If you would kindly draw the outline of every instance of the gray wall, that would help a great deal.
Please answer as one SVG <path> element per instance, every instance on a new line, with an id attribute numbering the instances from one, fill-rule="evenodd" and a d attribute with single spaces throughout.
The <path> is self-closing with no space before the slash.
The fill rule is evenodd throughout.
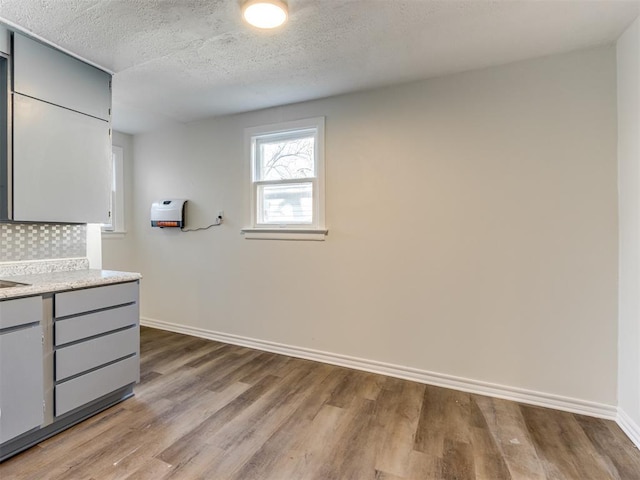
<path id="1" fill-rule="evenodd" d="M 204 121 L 135 136 L 133 223 L 128 226 L 133 255 L 117 259 L 105 241 L 105 268 L 114 265 L 142 272 L 142 317 L 150 319 L 398 365 L 609 405 L 617 405 L 617 273 L 616 52 L 612 46 L 534 60 L 410 84 Z M 325 242 L 251 241 L 239 235 L 248 220 L 248 176 L 242 136 L 246 127 L 326 115 L 327 211 L 328 236 Z M 148 226 L 150 202 L 161 197 L 189 198 L 189 226 L 208 225 L 219 209 L 226 211 L 225 225 L 203 232 L 185 233 Z"/>

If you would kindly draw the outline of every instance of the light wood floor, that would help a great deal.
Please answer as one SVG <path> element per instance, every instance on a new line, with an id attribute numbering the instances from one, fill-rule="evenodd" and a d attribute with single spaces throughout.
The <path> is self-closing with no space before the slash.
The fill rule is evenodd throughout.
<path id="1" fill-rule="evenodd" d="M 152 329 L 142 328 L 142 381 L 136 389 L 136 396 L 1 464 L 0 480 L 109 479 L 301 480 L 305 479 L 376 480 L 421 479 L 569 479 L 574 480 L 640 479 L 640 453 L 613 422 L 519 404 L 229 345 Z"/>

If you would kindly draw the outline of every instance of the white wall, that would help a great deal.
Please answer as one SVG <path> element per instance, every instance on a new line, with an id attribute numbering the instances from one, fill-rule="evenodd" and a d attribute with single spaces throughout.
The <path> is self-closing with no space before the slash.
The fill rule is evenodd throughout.
<path id="1" fill-rule="evenodd" d="M 640 19 L 637 19 L 617 41 L 618 127 L 619 194 L 620 246 L 619 267 L 619 407 L 635 425 L 636 433 L 636 442 L 640 444 Z"/>
<path id="2" fill-rule="evenodd" d="M 215 119 L 136 136 L 134 170 L 134 258 L 128 258 L 128 268 L 142 271 L 142 317 L 351 356 L 611 405 L 617 405 L 617 261 L 616 52 L 611 46 L 410 84 Z M 250 241 L 239 234 L 248 215 L 243 135 L 244 127 L 326 115 L 327 221 L 330 236 L 323 242 Z M 152 200 L 172 196 L 189 198 L 189 226 L 211 224 L 219 208 L 225 210 L 225 225 L 203 232 L 186 233 L 150 228 L 147 214 Z"/>
<path id="3" fill-rule="evenodd" d="M 134 207 L 133 186 L 134 136 L 115 131 L 113 133 L 112 144 L 123 148 L 124 161 L 124 203 L 125 225 L 126 235 L 117 234 L 103 233 L 102 241 L 103 268 L 113 270 L 137 270 L 135 263 L 135 246 L 133 238 L 135 234 L 135 228 L 131 228 L 134 224 L 134 216 L 133 218 Z"/>
<path id="4" fill-rule="evenodd" d="M 102 252 L 101 229 L 101 224 L 87 224 L 86 229 L 86 245 L 87 243 L 86 255 L 89 262 L 89 268 L 94 269 L 102 269 Z"/>

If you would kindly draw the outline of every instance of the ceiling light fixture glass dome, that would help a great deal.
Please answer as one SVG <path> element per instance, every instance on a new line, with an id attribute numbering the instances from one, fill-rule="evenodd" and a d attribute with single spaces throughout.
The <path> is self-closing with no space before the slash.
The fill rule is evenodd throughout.
<path id="1" fill-rule="evenodd" d="M 249 0 L 244 3 L 242 8 L 243 18 L 250 24 L 258 28 L 265 29 L 275 28 L 285 23 L 288 17 L 288 8 L 286 2 L 279 0 Z"/>

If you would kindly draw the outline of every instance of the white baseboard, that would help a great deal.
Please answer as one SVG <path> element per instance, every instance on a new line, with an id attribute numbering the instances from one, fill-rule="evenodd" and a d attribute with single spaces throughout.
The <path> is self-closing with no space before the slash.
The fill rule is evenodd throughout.
<path id="1" fill-rule="evenodd" d="M 618 413 L 616 421 L 625 434 L 629 437 L 636 447 L 640 449 L 640 425 L 634 422 L 631 418 L 625 411 L 618 407 Z"/>
<path id="2" fill-rule="evenodd" d="M 615 406 L 513 387 L 464 378 L 366 359 L 282 344 L 176 324 L 148 318 L 141 317 L 141 325 L 256 349 L 350 368 L 399 378 L 436 386 L 442 387 L 544 407 L 606 419 L 616 420 L 620 414 Z"/>

